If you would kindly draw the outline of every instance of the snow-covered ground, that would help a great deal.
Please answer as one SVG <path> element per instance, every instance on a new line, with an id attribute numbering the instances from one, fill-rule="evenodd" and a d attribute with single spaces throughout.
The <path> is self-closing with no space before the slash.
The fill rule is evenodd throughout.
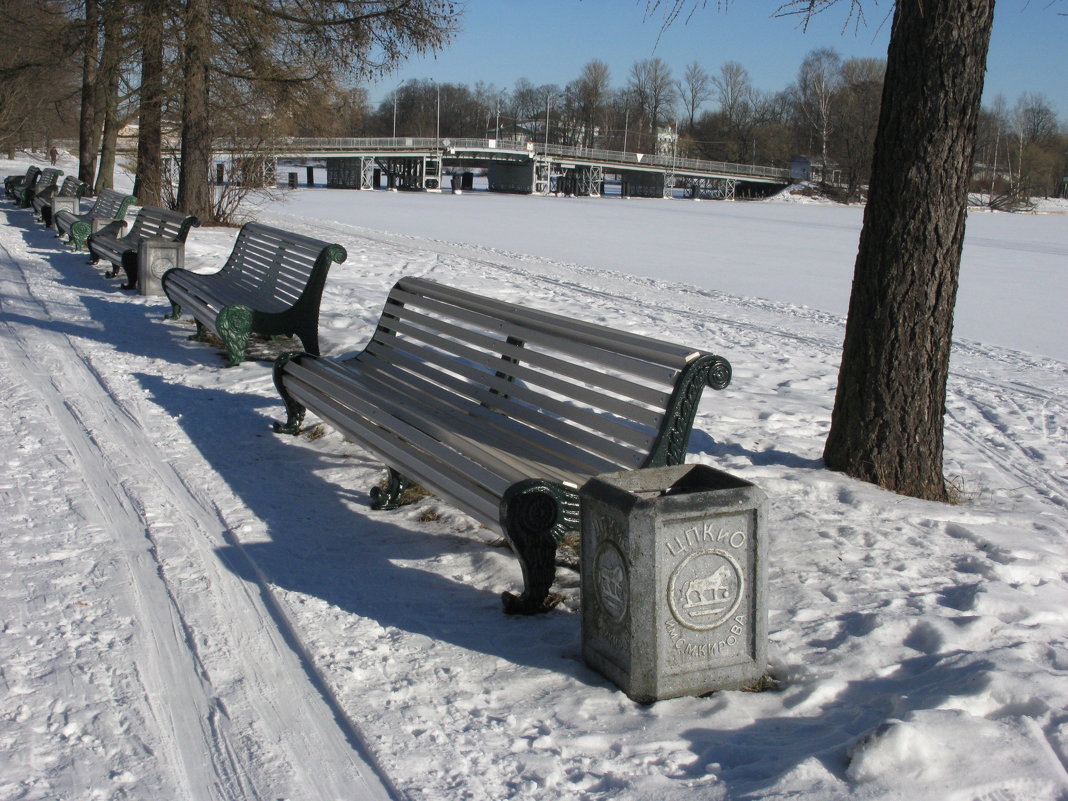
<path id="1" fill-rule="evenodd" d="M 345 245 L 350 257 L 330 272 L 321 318 L 323 353 L 342 356 L 363 346 L 392 282 L 409 273 L 724 354 L 736 372 L 730 389 L 705 393 L 689 456 L 757 482 L 769 496 L 771 690 L 637 705 L 581 662 L 578 577 L 560 569 L 561 609 L 533 619 L 504 617 L 497 596 L 520 585 L 517 563 L 490 532 L 432 498 L 395 512 L 371 512 L 366 502 L 380 465 L 331 431 L 318 438 L 277 436 L 269 425 L 283 415 L 266 360 L 227 370 L 215 349 L 185 340 L 192 323 L 162 321 L 166 300 L 131 295 L 6 202 L 0 208 L 0 442 L 5 520 L 0 542 L 0 799 L 185 799 L 322 801 L 326 799 L 900 799 L 904 801 L 1059 801 L 1068 797 L 1068 349 L 1063 332 L 1068 214 L 970 216 L 947 414 L 947 470 L 964 501 L 952 507 L 900 497 L 824 470 L 819 458 L 829 422 L 860 210 L 826 205 L 392 194 L 300 189 L 257 210 L 257 218 Z M 200 228 L 189 236 L 187 266 L 215 270 L 229 252 L 235 230 Z M 0 161 L 0 175 L 24 171 L 26 161 Z"/>

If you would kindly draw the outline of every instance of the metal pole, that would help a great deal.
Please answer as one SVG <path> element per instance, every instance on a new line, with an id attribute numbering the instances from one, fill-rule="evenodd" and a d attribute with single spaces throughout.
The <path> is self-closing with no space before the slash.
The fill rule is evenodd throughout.
<path id="1" fill-rule="evenodd" d="M 393 122 L 393 138 L 396 138 L 397 109 L 398 99 L 398 95 L 399 87 L 394 93 L 394 99 Z"/>
<path id="2" fill-rule="evenodd" d="M 436 138 L 440 139 L 440 85 L 436 85 L 437 93 L 437 110 L 436 133 Z"/>
<path id="3" fill-rule="evenodd" d="M 546 97 L 546 112 L 545 135 L 545 148 L 547 153 L 548 140 L 549 136 L 549 114 L 550 94 L 551 93 L 547 92 Z"/>
<path id="4" fill-rule="evenodd" d="M 629 122 L 629 107 L 625 111 L 625 124 L 623 146 L 623 153 L 626 154 L 627 150 L 627 142 Z"/>

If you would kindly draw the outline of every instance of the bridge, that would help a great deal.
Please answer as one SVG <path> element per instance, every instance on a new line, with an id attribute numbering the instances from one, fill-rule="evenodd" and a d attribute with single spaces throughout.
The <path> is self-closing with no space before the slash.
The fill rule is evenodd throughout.
<path id="1" fill-rule="evenodd" d="M 606 182 L 617 182 L 623 196 L 662 197 L 682 192 L 692 197 L 733 198 L 740 187 L 760 195 L 769 193 L 791 182 L 789 169 L 681 158 L 671 154 L 648 154 L 546 144 L 523 139 L 461 139 L 398 137 L 394 138 L 295 138 L 277 141 L 256 149 L 256 156 L 279 160 L 325 160 L 329 187 L 365 189 L 390 188 L 430 191 L 441 190 L 448 175 L 454 188 L 469 188 L 474 170 L 486 171 L 490 191 L 542 194 L 559 193 L 594 196 L 603 194 Z M 230 152 L 241 152 L 238 144 Z"/>

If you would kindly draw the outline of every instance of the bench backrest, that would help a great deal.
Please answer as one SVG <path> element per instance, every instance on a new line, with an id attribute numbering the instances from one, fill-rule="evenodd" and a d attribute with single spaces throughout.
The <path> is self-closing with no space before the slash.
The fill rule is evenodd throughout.
<path id="1" fill-rule="evenodd" d="M 402 278 L 391 290 L 378 327 L 360 359 L 372 367 L 376 361 L 404 384 L 406 375 L 425 392 L 428 379 L 447 407 L 451 397 L 458 409 L 472 400 L 520 424 L 514 434 L 536 445 L 551 441 L 554 450 L 565 444 L 576 473 L 588 474 L 682 462 L 702 389 L 707 385 L 721 390 L 730 380 L 730 365 L 721 357 L 643 336 L 484 297 L 419 278 Z"/>
<path id="2" fill-rule="evenodd" d="M 63 175 L 63 170 L 49 167 L 41 171 L 34 184 L 34 190 L 37 194 L 46 188 L 54 185 L 58 182 L 58 178 Z"/>
<path id="3" fill-rule="evenodd" d="M 27 169 L 25 176 L 12 175 L 5 177 L 5 188 L 13 186 L 16 187 L 23 187 L 32 185 L 36 180 L 41 172 L 41 168 L 35 165 L 30 165 Z"/>
<path id="4" fill-rule="evenodd" d="M 104 189 L 96 198 L 87 215 L 92 218 L 111 219 L 119 219 L 124 218 L 127 210 L 130 205 L 136 202 L 136 198 L 131 195 L 125 195 L 115 189 Z"/>
<path id="5" fill-rule="evenodd" d="M 74 176 L 66 176 L 60 188 L 53 196 L 70 197 L 80 197 L 84 194 L 86 187 L 85 182 L 80 181 Z"/>
<path id="6" fill-rule="evenodd" d="M 321 292 L 331 262 L 344 262 L 347 253 L 341 246 L 250 221 L 240 231 L 231 254 L 219 274 L 243 289 L 266 298 L 275 298 L 293 306 L 305 292 Z"/>
<path id="7" fill-rule="evenodd" d="M 184 242 L 191 227 L 200 225 L 199 219 L 191 215 L 186 215 L 181 212 L 157 207 L 146 206 L 139 210 L 130 231 L 123 239 L 133 245 L 145 239 L 164 239 L 176 242 Z"/>

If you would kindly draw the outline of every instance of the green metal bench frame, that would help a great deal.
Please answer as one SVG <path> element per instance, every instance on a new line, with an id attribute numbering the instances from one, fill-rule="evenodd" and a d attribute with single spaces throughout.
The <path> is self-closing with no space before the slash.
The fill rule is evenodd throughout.
<path id="1" fill-rule="evenodd" d="M 47 226 L 51 226 L 52 206 L 52 199 L 56 197 L 72 197 L 81 198 L 87 189 L 86 184 L 73 176 L 66 176 L 61 186 L 53 185 L 34 195 L 31 204 L 43 224 Z"/>
<path id="2" fill-rule="evenodd" d="M 298 434 L 308 410 L 378 457 L 388 467 L 387 485 L 371 489 L 372 508 L 394 509 L 404 488 L 415 481 L 507 537 L 520 561 L 525 582 L 522 595 L 503 594 L 506 612 L 527 614 L 545 611 L 559 599 L 551 593 L 557 546 L 566 533 L 579 530 L 579 487 L 592 476 L 608 472 L 683 463 L 703 388 L 724 389 L 731 380 L 731 364 L 720 356 L 547 312 L 521 307 L 419 278 L 401 278 L 390 292 L 374 335 L 362 353 L 340 362 L 306 353 L 286 353 L 275 362 L 274 382 L 286 406 L 287 420 L 274 428 L 280 433 Z"/>
<path id="3" fill-rule="evenodd" d="M 121 267 L 128 281 L 121 288 L 130 290 L 138 288 L 138 266 L 139 248 L 142 241 L 150 239 L 184 243 L 191 227 L 198 227 L 201 223 L 197 217 L 165 208 L 147 206 L 139 209 L 129 232 L 121 235 L 121 223 L 109 224 L 90 236 L 87 243 L 90 254 L 90 262 L 95 265 L 102 257 L 112 264 L 113 269 L 106 276 L 110 278 L 116 277 Z"/>
<path id="4" fill-rule="evenodd" d="M 35 179 L 14 189 L 13 198 L 17 207 L 22 208 L 30 208 L 36 194 L 40 193 L 51 187 L 55 186 L 59 177 L 63 175 L 63 170 L 50 167 L 42 170 L 38 173 Z"/>
<path id="5" fill-rule="evenodd" d="M 30 165 L 24 175 L 9 175 L 4 177 L 4 185 L 6 196 L 12 200 L 16 200 L 15 191 L 36 181 L 36 180 L 42 169 L 35 165 Z"/>
<path id="6" fill-rule="evenodd" d="M 265 336 L 298 336 L 305 350 L 318 354 L 318 319 L 322 293 L 331 263 L 344 262 L 347 256 L 344 247 L 250 221 L 244 225 L 225 264 L 217 273 L 204 275 L 180 268 L 168 270 L 161 278 L 163 289 L 173 307 L 168 319 L 179 319 L 184 307 L 193 315 L 198 331 L 190 338 L 205 342 L 212 331 L 224 342 L 229 358 L 229 367 L 244 361 L 248 337 L 253 333 Z"/>
<path id="7" fill-rule="evenodd" d="M 123 221 L 130 206 L 136 204 L 137 200 L 134 195 L 126 195 L 114 189 L 104 189 L 96 198 L 93 205 L 88 212 L 81 214 L 73 214 L 63 211 L 58 212 L 54 217 L 59 236 L 67 235 L 70 243 L 77 250 L 85 250 L 89 236 L 93 233 L 94 223 Z"/>

